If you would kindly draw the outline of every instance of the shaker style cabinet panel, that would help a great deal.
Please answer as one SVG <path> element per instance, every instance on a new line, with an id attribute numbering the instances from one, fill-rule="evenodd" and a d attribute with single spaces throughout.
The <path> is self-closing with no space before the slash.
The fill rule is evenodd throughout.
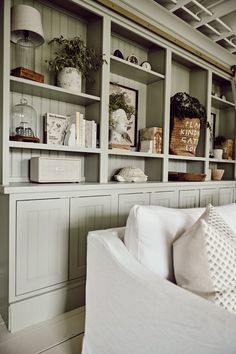
<path id="1" fill-rule="evenodd" d="M 131 194 L 123 194 L 119 195 L 118 215 L 119 225 L 120 226 L 124 226 L 126 223 L 127 218 L 130 210 L 133 206 L 137 204 L 142 205 L 148 205 L 149 203 L 149 193 L 135 193 Z"/>
<path id="2" fill-rule="evenodd" d="M 163 191 L 151 193 L 150 202 L 151 205 L 157 205 L 165 207 L 176 208 L 178 205 L 178 199 L 177 190 L 172 190 L 174 191 Z"/>
<path id="3" fill-rule="evenodd" d="M 195 190 L 193 189 L 191 190 L 181 190 L 179 193 L 179 207 L 182 208 L 194 208 L 199 207 L 199 190 Z"/>
<path id="4" fill-rule="evenodd" d="M 88 232 L 92 230 L 105 229 L 111 227 L 111 196 L 106 195 L 104 196 L 90 196 L 74 198 L 71 199 L 70 230 L 70 253 L 69 278 L 70 280 L 85 275 L 86 271 L 86 258 L 87 236 Z"/>
<path id="5" fill-rule="evenodd" d="M 218 204 L 218 190 L 215 188 L 210 188 L 208 189 L 204 189 L 200 190 L 200 207 L 206 207 L 210 202 L 213 206 L 217 206 Z"/>
<path id="6" fill-rule="evenodd" d="M 229 204 L 234 202 L 234 188 L 232 187 L 226 187 L 224 188 L 219 188 L 219 205 Z"/>
<path id="7" fill-rule="evenodd" d="M 69 231 L 69 199 L 49 199 L 43 200 L 17 201 L 17 208 L 16 239 L 16 295 L 19 295 L 62 282 L 67 280 L 68 276 L 68 253 Z"/>

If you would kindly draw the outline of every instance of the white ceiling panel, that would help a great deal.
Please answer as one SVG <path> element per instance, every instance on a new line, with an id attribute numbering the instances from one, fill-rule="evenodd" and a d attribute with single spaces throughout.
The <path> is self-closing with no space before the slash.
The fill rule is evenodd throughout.
<path id="1" fill-rule="evenodd" d="M 152 0 L 166 8 L 169 12 L 183 20 L 191 26 L 205 35 L 213 41 L 226 49 L 231 53 L 236 54 L 236 0 L 161 0 Z"/>

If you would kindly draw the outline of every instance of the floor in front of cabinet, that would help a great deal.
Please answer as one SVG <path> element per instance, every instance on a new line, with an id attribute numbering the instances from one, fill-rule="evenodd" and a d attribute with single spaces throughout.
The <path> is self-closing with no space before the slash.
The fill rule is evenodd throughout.
<path id="1" fill-rule="evenodd" d="M 84 328 L 85 308 L 82 307 L 58 316 L 50 320 L 41 323 L 37 325 L 31 326 L 23 330 L 13 333 L 8 332 L 4 323 L 0 316 L 0 354 L 41 354 L 39 353 L 48 354 L 80 354 L 81 352 Z"/>

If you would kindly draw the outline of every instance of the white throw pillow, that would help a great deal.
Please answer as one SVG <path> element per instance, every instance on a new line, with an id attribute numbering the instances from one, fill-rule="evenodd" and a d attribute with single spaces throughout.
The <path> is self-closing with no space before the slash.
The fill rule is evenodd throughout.
<path id="1" fill-rule="evenodd" d="M 232 312 L 236 312 L 236 235 L 227 224 L 224 220 L 217 212 L 213 206 L 209 205 L 203 214 L 190 229 L 183 233 L 173 244 L 173 254 L 175 278 L 178 285 L 199 295 Z"/>
<path id="2" fill-rule="evenodd" d="M 131 210 L 128 217 L 125 231 L 124 242 L 130 253 L 142 264 L 150 270 L 169 280 L 174 281 L 172 258 L 172 246 L 173 240 L 183 233 L 188 228 L 194 223 L 201 214 L 204 209 L 191 209 L 192 213 L 179 209 L 175 209 L 158 206 L 148 206 L 136 205 Z"/>
<path id="3" fill-rule="evenodd" d="M 181 235 L 185 231 L 190 228 L 199 217 L 204 212 L 205 208 L 176 209 L 159 206 L 150 206 L 136 205 L 131 209 L 128 217 L 125 231 L 124 242 L 130 253 L 142 264 L 151 271 L 155 272 L 164 278 L 174 281 L 172 249 L 173 241 Z M 228 205 L 217 207 L 218 211 L 236 232 L 236 203 Z"/>

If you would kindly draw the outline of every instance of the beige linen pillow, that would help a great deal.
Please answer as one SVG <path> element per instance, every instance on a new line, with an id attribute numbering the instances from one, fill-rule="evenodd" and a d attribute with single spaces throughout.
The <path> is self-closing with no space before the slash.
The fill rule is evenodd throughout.
<path id="1" fill-rule="evenodd" d="M 236 235 L 225 222 L 213 206 L 209 205 L 199 219 L 173 243 L 173 253 L 174 271 L 177 284 L 186 289 L 199 295 L 232 312 L 236 312 Z"/>

